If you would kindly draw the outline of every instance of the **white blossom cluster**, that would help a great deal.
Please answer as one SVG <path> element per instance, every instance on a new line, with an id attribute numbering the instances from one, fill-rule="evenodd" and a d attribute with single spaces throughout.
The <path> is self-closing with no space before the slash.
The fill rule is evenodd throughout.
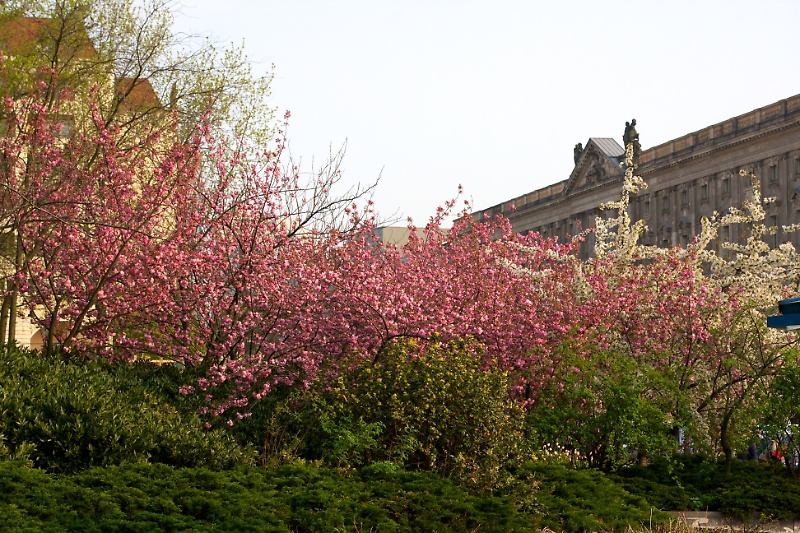
<path id="1" fill-rule="evenodd" d="M 763 206 L 774 202 L 776 198 L 762 198 L 759 179 L 752 173 L 742 170 L 740 174 L 750 179 L 751 187 L 746 199 L 740 208 L 731 207 L 727 213 L 713 213 L 711 217 L 702 217 L 700 230 L 693 241 L 684 247 L 663 248 L 639 243 L 639 237 L 648 229 L 644 220 L 632 222 L 629 213 L 630 196 L 647 187 L 641 177 L 634 175 L 635 167 L 632 162 L 632 146 L 626 148 L 626 169 L 620 201 L 606 203 L 601 209 L 616 210 L 616 216 L 606 219 L 597 216 L 595 254 L 599 258 L 611 258 L 616 264 L 627 265 L 661 255 L 675 254 L 693 257 L 697 276 L 705 276 L 722 291 L 736 290 L 758 316 L 752 318 L 763 322 L 765 314 L 775 311 L 778 300 L 795 295 L 800 288 L 800 256 L 789 241 L 772 248 L 766 240 L 781 230 L 786 234 L 800 230 L 800 224 L 778 227 L 766 225 L 767 213 Z M 721 227 L 736 225 L 737 233 L 745 236 L 744 242 L 719 242 Z M 770 342 L 783 343 L 793 340 L 793 336 L 771 329 L 767 334 Z M 718 253 L 710 246 L 717 241 L 722 251 Z"/>

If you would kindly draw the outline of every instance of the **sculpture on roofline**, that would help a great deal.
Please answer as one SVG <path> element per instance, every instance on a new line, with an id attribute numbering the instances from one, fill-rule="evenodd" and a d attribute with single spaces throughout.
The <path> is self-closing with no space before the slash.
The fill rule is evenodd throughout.
<path id="1" fill-rule="evenodd" d="M 639 141 L 639 135 L 636 129 L 636 119 L 632 119 L 632 122 L 626 122 L 625 129 L 623 136 L 623 144 L 626 151 L 629 144 L 633 144 L 633 156 L 634 164 L 638 163 L 638 157 L 641 152 L 641 145 Z"/>

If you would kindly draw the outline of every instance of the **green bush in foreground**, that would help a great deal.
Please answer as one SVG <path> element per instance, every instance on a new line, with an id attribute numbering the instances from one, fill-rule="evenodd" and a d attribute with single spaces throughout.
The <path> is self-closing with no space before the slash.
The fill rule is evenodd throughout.
<path id="1" fill-rule="evenodd" d="M 470 493 L 450 480 L 432 473 L 394 472 L 378 466 L 348 472 L 305 465 L 288 465 L 277 468 L 241 468 L 219 472 L 199 468 L 183 469 L 155 464 L 126 465 L 91 469 L 78 474 L 55 476 L 24 467 L 20 462 L 0 462 L 0 526 L 3 531 L 289 531 L 327 532 L 332 531 L 420 532 L 469 531 L 525 532 L 547 527 L 555 531 L 575 532 L 620 530 L 630 526 L 635 530 L 665 522 L 665 517 L 640 498 L 631 496 L 598 471 L 576 471 L 562 465 L 530 464 L 516 470 L 515 479 L 495 495 Z"/>
<path id="2" fill-rule="evenodd" d="M 725 465 L 703 456 L 689 455 L 661 459 L 646 467 L 633 467 L 622 469 L 611 478 L 628 491 L 647 499 L 650 503 L 662 509 L 677 510 L 705 510 L 720 511 L 732 517 L 741 518 L 750 517 L 755 511 L 768 518 L 781 519 L 800 518 L 800 483 L 786 473 L 784 468 L 778 463 L 768 464 L 751 461 L 733 461 L 730 475 L 725 472 Z"/>
<path id="3" fill-rule="evenodd" d="M 514 478 L 502 493 L 515 495 L 521 509 L 537 517 L 541 525 L 555 531 L 574 532 L 624 530 L 631 528 L 638 530 L 655 525 L 668 523 L 670 517 L 650 504 L 645 498 L 628 493 L 622 486 L 615 484 L 605 473 L 592 469 L 575 469 L 565 464 L 540 462 L 526 464 L 514 470 Z"/>
<path id="4" fill-rule="evenodd" d="M 623 490 L 624 481 L 595 470 L 575 470 L 560 464 L 530 463 L 513 470 L 513 478 L 493 495 L 469 492 L 452 481 L 432 473 L 391 471 L 381 466 L 346 471 L 303 465 L 288 465 L 277 468 L 240 467 L 220 472 L 202 468 L 176 468 L 160 464 L 134 464 L 90 469 L 77 474 L 54 475 L 26 467 L 21 461 L 0 461 L 0 531 L 303 531 L 307 532 L 362 531 L 388 532 L 405 531 L 536 531 L 544 526 L 556 532 L 619 531 L 657 531 L 668 524 L 669 517 L 651 506 L 674 471 L 659 465 L 647 474 L 625 478 L 646 480 L 655 488 L 652 502 Z M 724 465 L 698 461 L 679 476 L 697 483 L 683 488 L 695 495 L 703 487 L 724 502 L 723 511 L 733 512 L 743 500 L 767 507 L 791 503 L 791 493 L 779 493 L 792 487 L 781 483 L 793 479 L 770 473 L 770 469 L 747 465 L 725 484 L 707 466 L 724 476 Z M 785 516 L 763 508 L 754 509 L 774 518 Z"/>
<path id="5" fill-rule="evenodd" d="M 347 477 L 336 471 L 305 466 L 285 466 L 278 469 L 242 468 L 219 472 L 202 469 L 178 469 L 163 465 L 131 465 L 90 469 L 79 474 L 55 477 L 14 462 L 0 462 L 0 529 L 7 531 L 204 531 L 312 532 L 361 531 L 391 532 L 406 531 L 432 532 L 455 531 L 536 532 L 530 517 L 517 511 L 510 498 L 471 495 L 450 481 L 431 474 L 401 472 L 389 473 L 370 468 Z"/>
<path id="6" fill-rule="evenodd" d="M 118 368 L 113 374 L 103 362 L 71 363 L 20 350 L 0 351 L 0 430 L 6 455 L 27 458 L 37 467 L 54 472 L 75 472 L 92 466 L 111 465 L 129 462 L 158 462 L 179 466 L 206 466 L 212 468 L 224 468 L 247 463 L 250 457 L 232 438 L 217 430 L 209 431 L 202 429 L 202 421 L 194 414 L 182 414 L 161 397 L 148 392 L 146 385 L 123 375 Z"/>

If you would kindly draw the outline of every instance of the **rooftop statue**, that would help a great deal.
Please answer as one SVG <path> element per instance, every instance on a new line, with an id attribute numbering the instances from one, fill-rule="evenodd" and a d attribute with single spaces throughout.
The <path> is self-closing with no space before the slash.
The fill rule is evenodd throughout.
<path id="1" fill-rule="evenodd" d="M 634 155 L 633 154 L 634 164 L 638 161 L 638 157 L 641 152 L 641 145 L 639 141 L 639 135 L 636 129 L 636 119 L 632 119 L 632 122 L 626 122 L 625 129 L 623 136 L 623 144 L 626 151 L 628 144 L 632 144 Z"/>
<path id="2" fill-rule="evenodd" d="M 583 148 L 582 143 L 577 143 L 574 148 L 574 164 L 578 165 L 577 164 L 583 152 Z"/>

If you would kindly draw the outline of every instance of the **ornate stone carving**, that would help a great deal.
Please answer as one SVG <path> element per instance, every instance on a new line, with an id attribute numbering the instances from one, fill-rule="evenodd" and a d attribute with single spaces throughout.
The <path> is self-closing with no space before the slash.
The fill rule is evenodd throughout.
<path id="1" fill-rule="evenodd" d="M 603 162 L 600 155 L 593 152 L 589 170 L 586 175 L 586 183 L 592 183 L 602 181 L 606 178 L 607 173 Z"/>

